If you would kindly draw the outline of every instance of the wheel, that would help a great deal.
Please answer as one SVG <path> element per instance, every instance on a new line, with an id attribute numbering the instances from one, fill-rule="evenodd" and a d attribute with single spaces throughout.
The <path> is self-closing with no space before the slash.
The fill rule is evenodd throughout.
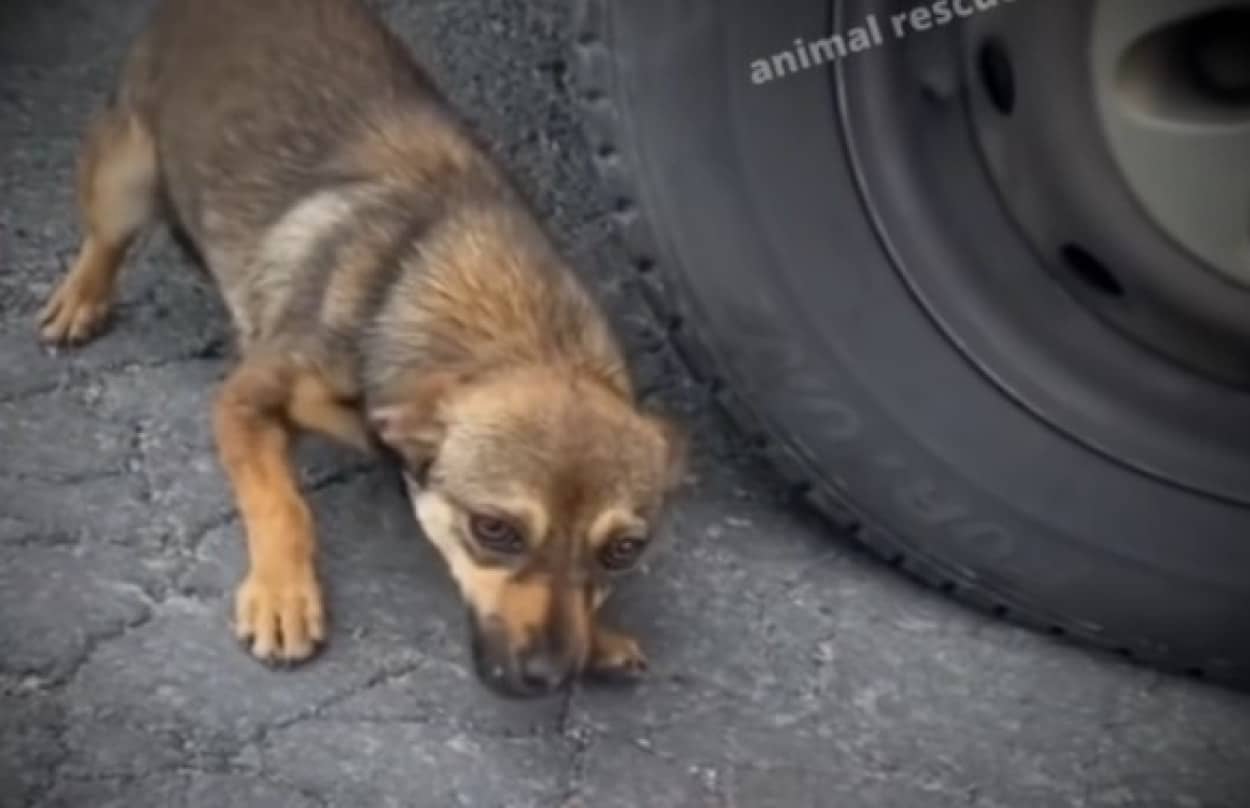
<path id="1" fill-rule="evenodd" d="M 1228 1 L 1051 3 L 937 0 L 918 14 L 916 2 L 781 0 L 765 6 L 750 0 L 583 0 L 574 58 L 585 126 L 602 180 L 618 200 L 616 219 L 642 288 L 691 368 L 804 498 L 888 562 L 982 609 L 1167 669 L 1250 687 L 1250 64 L 1250 8 Z"/>

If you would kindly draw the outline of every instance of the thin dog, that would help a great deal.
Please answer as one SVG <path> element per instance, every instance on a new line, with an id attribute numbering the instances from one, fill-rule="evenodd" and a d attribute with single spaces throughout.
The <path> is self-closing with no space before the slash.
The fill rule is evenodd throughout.
<path id="1" fill-rule="evenodd" d="M 548 694 L 584 672 L 639 674 L 646 662 L 637 641 L 602 624 L 596 614 L 617 575 L 637 566 L 682 472 L 686 448 L 682 429 L 639 405 L 622 352 L 603 314 L 510 182 L 423 73 L 403 43 L 359 0 L 163 0 L 128 54 L 115 92 L 90 125 L 81 151 L 77 192 L 85 237 L 75 262 L 41 313 L 41 337 L 50 344 L 84 343 L 103 327 L 126 252 L 145 229 L 162 219 L 189 239 L 216 283 L 231 316 L 240 358 L 216 396 L 212 420 L 220 462 L 229 477 L 246 537 L 250 565 L 236 595 L 235 629 L 257 659 L 303 661 L 325 639 L 327 619 L 317 568 L 315 526 L 289 457 L 297 436 L 312 431 L 367 452 L 382 447 L 400 460 L 417 521 L 445 561 L 468 607 L 477 675 L 503 694 L 526 696 Z"/>

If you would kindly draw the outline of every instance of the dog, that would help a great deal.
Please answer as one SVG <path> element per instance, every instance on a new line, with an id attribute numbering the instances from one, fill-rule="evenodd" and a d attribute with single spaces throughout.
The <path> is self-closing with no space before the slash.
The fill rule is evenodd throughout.
<path id="1" fill-rule="evenodd" d="M 292 663 L 310 658 L 325 639 L 327 619 L 317 568 L 314 521 L 294 475 L 289 453 L 298 437 L 307 432 L 397 459 L 418 524 L 442 557 L 468 608 L 473 666 L 484 683 L 509 696 L 547 695 L 585 673 L 640 675 L 647 662 L 636 640 L 601 623 L 597 613 L 618 575 L 638 566 L 683 472 L 687 439 L 681 426 L 638 403 L 626 359 L 604 315 L 511 182 L 428 78 L 404 44 L 359 0 L 163 0 L 127 54 L 115 90 L 86 131 L 76 175 L 84 238 L 76 259 L 40 314 L 41 338 L 52 345 L 80 344 L 101 331 L 127 250 L 149 226 L 161 220 L 191 241 L 228 308 L 239 359 L 215 395 L 212 418 L 217 453 L 234 495 L 248 546 L 248 568 L 235 596 L 235 631 L 250 653 L 262 661 Z"/>

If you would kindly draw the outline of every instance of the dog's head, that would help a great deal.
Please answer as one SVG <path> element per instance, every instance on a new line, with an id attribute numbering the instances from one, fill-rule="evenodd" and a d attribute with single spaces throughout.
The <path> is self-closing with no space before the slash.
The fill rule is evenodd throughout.
<path id="1" fill-rule="evenodd" d="M 554 691 L 584 668 L 590 652 L 593 613 L 607 594 L 613 577 L 634 568 L 646 553 L 665 500 L 679 479 L 684 460 L 684 437 L 667 421 L 639 410 L 626 395 L 594 380 L 537 368 L 489 373 L 479 377 L 449 373 L 424 378 L 399 401 L 375 410 L 373 419 L 380 438 L 403 457 L 413 506 L 423 530 L 445 560 L 469 609 L 474 660 L 479 677 L 507 695 L 532 696 Z"/>

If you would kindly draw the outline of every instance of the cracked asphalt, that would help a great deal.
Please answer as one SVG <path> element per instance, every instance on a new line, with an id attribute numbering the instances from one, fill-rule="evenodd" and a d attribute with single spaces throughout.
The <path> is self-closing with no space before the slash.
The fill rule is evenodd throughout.
<path id="1" fill-rule="evenodd" d="M 35 344 L 32 316 L 77 247 L 72 185 L 74 149 L 88 112 L 108 91 L 116 62 L 149 7 L 148 0 L 7 0 L 0 9 L 0 806 L 205 806 L 701 806 L 1238 808 L 1250 804 L 1250 698 L 1161 676 L 978 617 L 882 569 L 791 505 L 703 401 L 631 294 L 625 257 L 611 235 L 611 202 L 598 192 L 577 127 L 563 55 L 571 19 L 561 0 L 389 0 L 388 16 L 513 171 L 626 334 L 645 388 L 691 419 L 698 447 L 691 482 L 669 525 L 673 547 L 618 598 L 616 612 L 645 639 L 654 665 L 650 680 L 634 689 L 589 688 L 541 703 L 500 701 L 476 683 L 466 665 L 461 611 L 435 556 L 419 537 L 390 473 L 326 446 L 309 444 L 299 458 L 319 519 L 333 628 L 332 645 L 313 665 L 285 673 L 254 665 L 229 638 L 227 603 L 243 565 L 240 529 L 211 449 L 208 412 L 213 389 L 230 362 L 224 315 L 212 292 L 163 233 L 154 234 L 123 277 L 113 328 L 82 351 L 54 355 Z"/>

